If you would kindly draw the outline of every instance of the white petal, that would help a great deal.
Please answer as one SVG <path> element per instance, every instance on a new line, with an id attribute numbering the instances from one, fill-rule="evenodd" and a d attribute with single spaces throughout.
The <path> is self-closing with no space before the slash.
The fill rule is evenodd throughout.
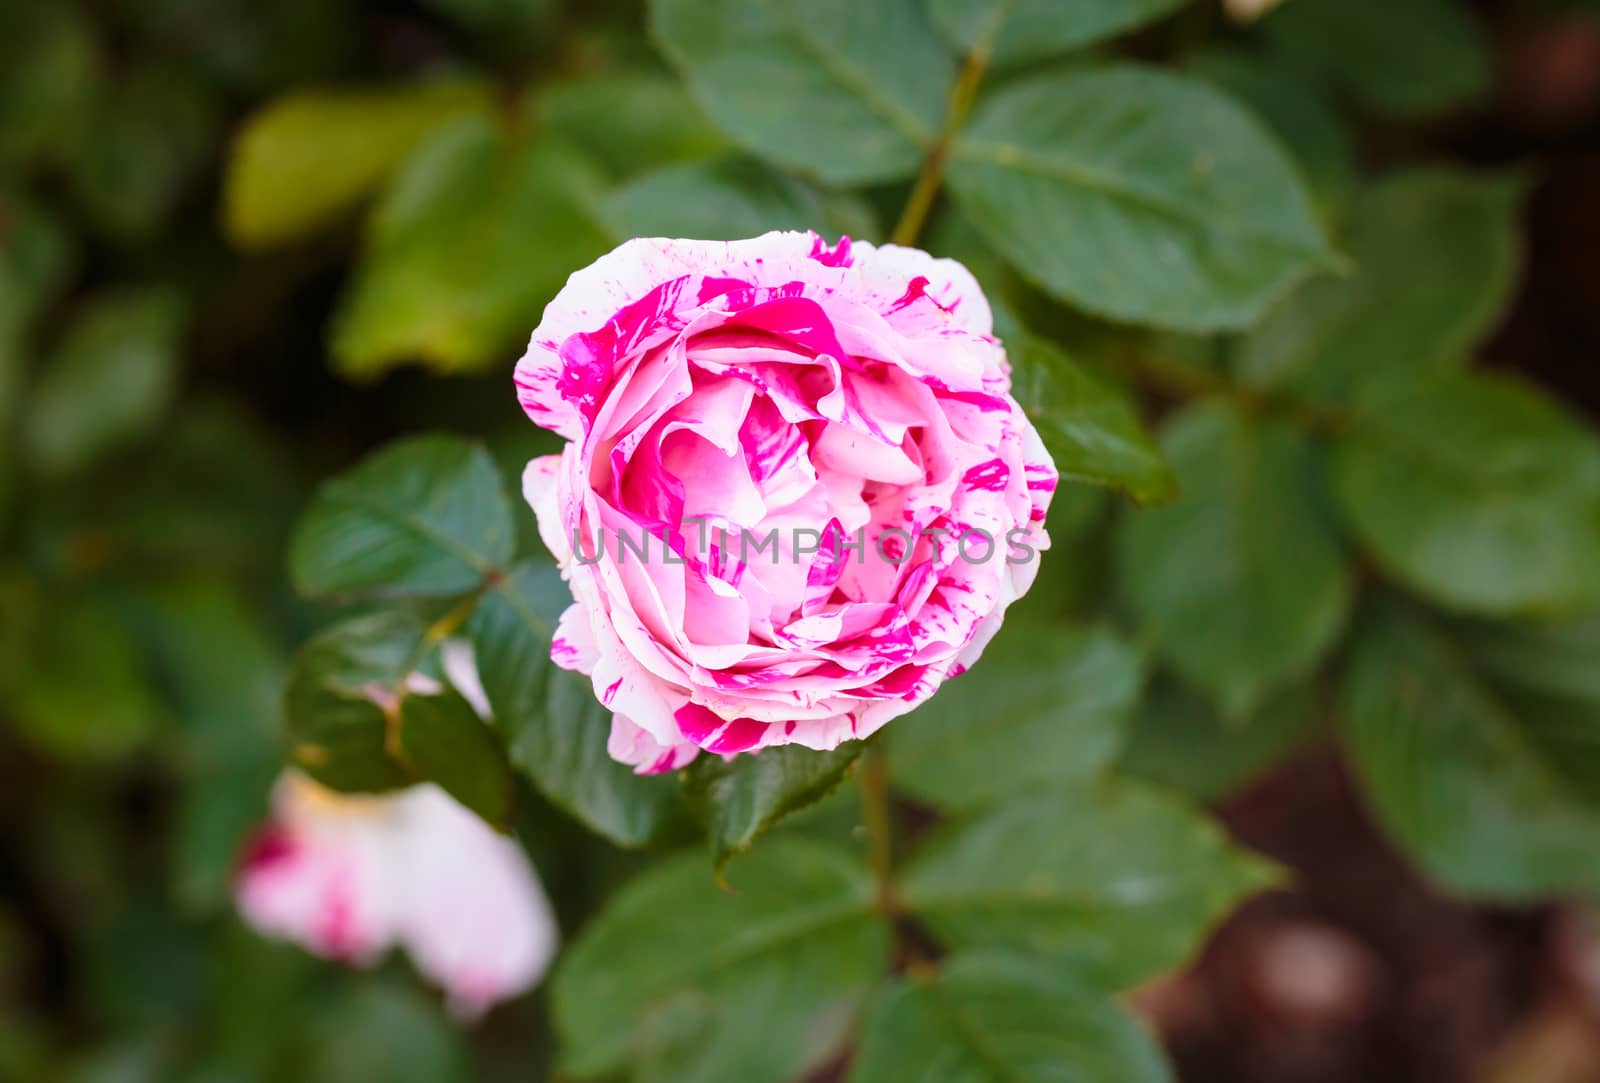
<path id="1" fill-rule="evenodd" d="M 236 901 L 244 918 L 262 934 L 295 941 L 318 955 L 355 963 L 371 963 L 393 944 L 403 944 L 422 973 L 445 988 L 459 1014 L 470 1016 L 535 985 L 547 969 L 559 939 L 551 908 L 525 855 L 513 841 L 501 836 L 435 786 L 427 783 L 391 796 L 351 797 L 334 793 L 295 772 L 287 772 L 275 788 L 273 822 L 244 861 L 236 888 Z"/>
<path id="2" fill-rule="evenodd" d="M 554 955 L 559 938 L 552 910 L 528 860 L 515 842 L 495 832 L 433 784 L 415 786 L 400 797 L 405 838 L 399 851 L 403 897 L 398 934 L 420 971 L 444 988 L 459 1012 L 470 1016 L 532 987 L 541 979 Z"/>

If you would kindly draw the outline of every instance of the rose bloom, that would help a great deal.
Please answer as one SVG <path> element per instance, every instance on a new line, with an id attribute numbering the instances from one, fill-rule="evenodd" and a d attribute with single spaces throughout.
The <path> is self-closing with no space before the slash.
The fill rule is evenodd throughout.
<path id="1" fill-rule="evenodd" d="M 447 991 L 453 1011 L 467 1019 L 534 986 L 551 964 L 559 939 L 553 911 L 524 852 L 433 784 L 421 784 L 389 795 L 340 795 L 291 770 L 274 786 L 272 816 L 246 847 L 235 882 L 235 898 L 242 917 L 262 934 L 293 941 L 317 955 L 356 965 L 372 964 L 393 946 L 403 946 L 421 972 Z M 461 692 L 484 714 L 481 691 L 468 651 L 446 650 L 446 669 Z M 416 692 L 438 692 L 432 681 L 421 680 Z"/>
<path id="2" fill-rule="evenodd" d="M 531 419 L 567 439 L 564 451 L 528 463 L 524 492 L 575 596 L 552 641 L 554 662 L 590 676 L 599 699 L 612 711 L 611 756 L 648 773 L 677 769 L 703 750 L 726 755 L 790 743 L 823 750 L 867 735 L 921 703 L 978 658 L 1011 603 L 1028 589 L 1048 540 L 1042 523 L 1058 476 L 1037 434 L 1010 393 L 1009 367 L 981 289 L 963 265 L 913 249 L 842 241 L 832 248 L 812 233 L 777 232 L 738 242 L 634 239 L 574 275 L 547 309 L 514 376 L 521 403 Z"/>

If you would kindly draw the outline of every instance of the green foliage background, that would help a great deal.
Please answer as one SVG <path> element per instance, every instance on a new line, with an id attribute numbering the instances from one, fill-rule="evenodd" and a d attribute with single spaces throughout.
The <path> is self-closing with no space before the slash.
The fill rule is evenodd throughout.
<path id="1" fill-rule="evenodd" d="M 802 1078 L 1159 1081 L 1170 1069 L 1115 994 L 1182 965 L 1235 905 L 1282 874 L 1229 839 L 1206 808 L 1308 743 L 1341 748 L 1383 833 L 1431 883 L 1464 899 L 1521 904 L 1600 891 L 1600 438 L 1555 395 L 1478 356 L 1519 285 L 1523 209 L 1538 163 L 1470 168 L 1431 136 L 1494 93 L 1486 13 L 1452 0 L 1290 0 L 1256 25 L 1235 25 L 1202 0 L 655 0 L 651 3 L 107 0 L 5 5 L 0 40 L 0 1078 L 80 1081 L 619 1078 L 734 1083 Z M 638 779 L 604 755 L 607 718 L 585 683 L 549 664 L 548 641 L 567 596 L 516 493 L 522 463 L 554 446 L 517 411 L 509 365 L 567 274 L 632 235 L 740 237 L 777 227 L 914 243 L 967 262 L 990 293 L 1023 400 L 1063 470 L 1042 577 L 978 666 L 865 748 L 700 760 L 679 777 Z M 230 912 L 230 869 L 286 762 L 338 788 L 373 792 L 431 778 L 527 846 L 556 902 L 570 946 L 546 986 L 463 1034 L 397 958 L 373 973 L 344 972 L 255 937 Z M 399 683 L 452 635 L 472 641 L 496 721 L 486 732 L 454 696 L 408 698 L 395 743 L 361 686 Z M 1505 3 L 1492 18 L 1538 22 L 1554 5 Z"/>

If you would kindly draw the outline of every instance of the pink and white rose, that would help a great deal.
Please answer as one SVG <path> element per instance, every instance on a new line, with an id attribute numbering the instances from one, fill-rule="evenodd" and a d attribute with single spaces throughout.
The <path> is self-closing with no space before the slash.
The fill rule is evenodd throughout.
<path id="1" fill-rule="evenodd" d="M 791 742 L 823 750 L 870 734 L 921 703 L 977 659 L 1012 603 L 1028 589 L 1048 540 L 1042 523 L 1058 476 L 1035 430 L 1010 393 L 1009 368 L 982 291 L 963 265 L 913 249 L 842 241 L 832 248 L 814 234 L 790 232 L 731 242 L 655 239 L 632 240 L 573 276 L 547 310 L 514 374 L 520 402 L 532 420 L 567 439 L 563 452 L 529 462 L 523 484 L 545 542 L 560 564 L 576 599 L 561 619 L 551 652 L 556 664 L 586 674 L 613 716 L 611 755 L 645 773 L 679 768 L 703 750 L 727 755 Z"/>
<path id="2" fill-rule="evenodd" d="M 396 945 L 403 946 L 423 974 L 447 990 L 454 1011 L 468 1018 L 537 984 L 558 947 L 558 934 L 552 910 L 523 851 L 431 783 L 415 786 L 393 795 L 355 796 L 333 793 L 298 772 L 289 771 L 275 785 L 272 817 L 246 850 L 235 885 L 236 902 L 243 917 L 263 934 L 296 942 L 317 955 L 357 965 L 371 964 Z"/>

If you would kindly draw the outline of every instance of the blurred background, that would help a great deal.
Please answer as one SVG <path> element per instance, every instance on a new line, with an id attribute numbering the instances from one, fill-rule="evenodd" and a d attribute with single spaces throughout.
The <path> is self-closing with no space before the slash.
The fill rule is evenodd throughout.
<path id="1" fill-rule="evenodd" d="M 315 483 L 396 435 L 438 428 L 486 440 L 512 484 L 528 456 L 551 447 L 517 410 L 509 373 L 529 328 L 564 277 L 630 234 L 668 230 L 732 236 L 797 225 L 881 240 L 905 199 L 905 184 L 835 195 L 742 157 L 703 116 L 647 37 L 642 4 L 604 0 L 10 0 L 0 5 L 0 998 L 0 1081 L 530 1080 L 544 1069 L 552 1044 L 537 992 L 462 1030 L 398 956 L 373 971 L 350 972 L 257 937 L 232 912 L 229 880 L 282 762 L 279 689 L 290 651 L 328 617 L 294 598 L 284 576 L 284 537 Z M 1600 924 L 1577 903 L 1494 909 L 1433 889 L 1374 828 L 1340 755 L 1320 736 L 1321 708 L 1306 704 L 1291 731 L 1197 785 L 1240 839 L 1296 870 L 1297 887 L 1255 901 L 1225 926 L 1194 970 L 1138 991 L 1133 1002 L 1167 1040 L 1185 1081 L 1600 1081 Z M 1412 4 L 1356 3 L 1369 36 L 1300 69 L 1332 105 L 1265 119 L 1328 165 L 1311 187 L 1334 194 L 1357 172 L 1424 160 L 1515 168 L 1525 180 L 1520 270 L 1483 353 L 1544 385 L 1593 423 L 1600 410 L 1600 6 L 1572 0 L 1461 2 L 1465 45 L 1410 17 Z M 1298 100 L 1253 83 L 1255 58 L 1300 56 L 1250 13 L 1199 0 L 1105 50 L 1216 74 L 1265 114 Z M 569 933 L 637 863 L 529 797 L 521 807 L 535 861 Z M 1111 513 L 1095 502 L 1051 560 L 1072 570 L 1049 583 L 1071 606 L 1099 607 Z M 680 164 L 715 163 L 716 195 L 685 201 L 628 182 Z M 941 203 L 924 243 L 981 265 L 982 247 Z M 1451 88 L 1437 103 L 1403 76 L 1442 68 Z M 499 139 L 537 146 L 510 174 L 495 160 Z M 1007 281 L 1005 300 L 1039 308 L 1025 284 Z M 1153 424 L 1171 403 L 1160 391 L 1142 399 Z M 1189 771 L 1155 755 L 1151 773 Z M 455 122 L 493 115 L 495 132 Z"/>

